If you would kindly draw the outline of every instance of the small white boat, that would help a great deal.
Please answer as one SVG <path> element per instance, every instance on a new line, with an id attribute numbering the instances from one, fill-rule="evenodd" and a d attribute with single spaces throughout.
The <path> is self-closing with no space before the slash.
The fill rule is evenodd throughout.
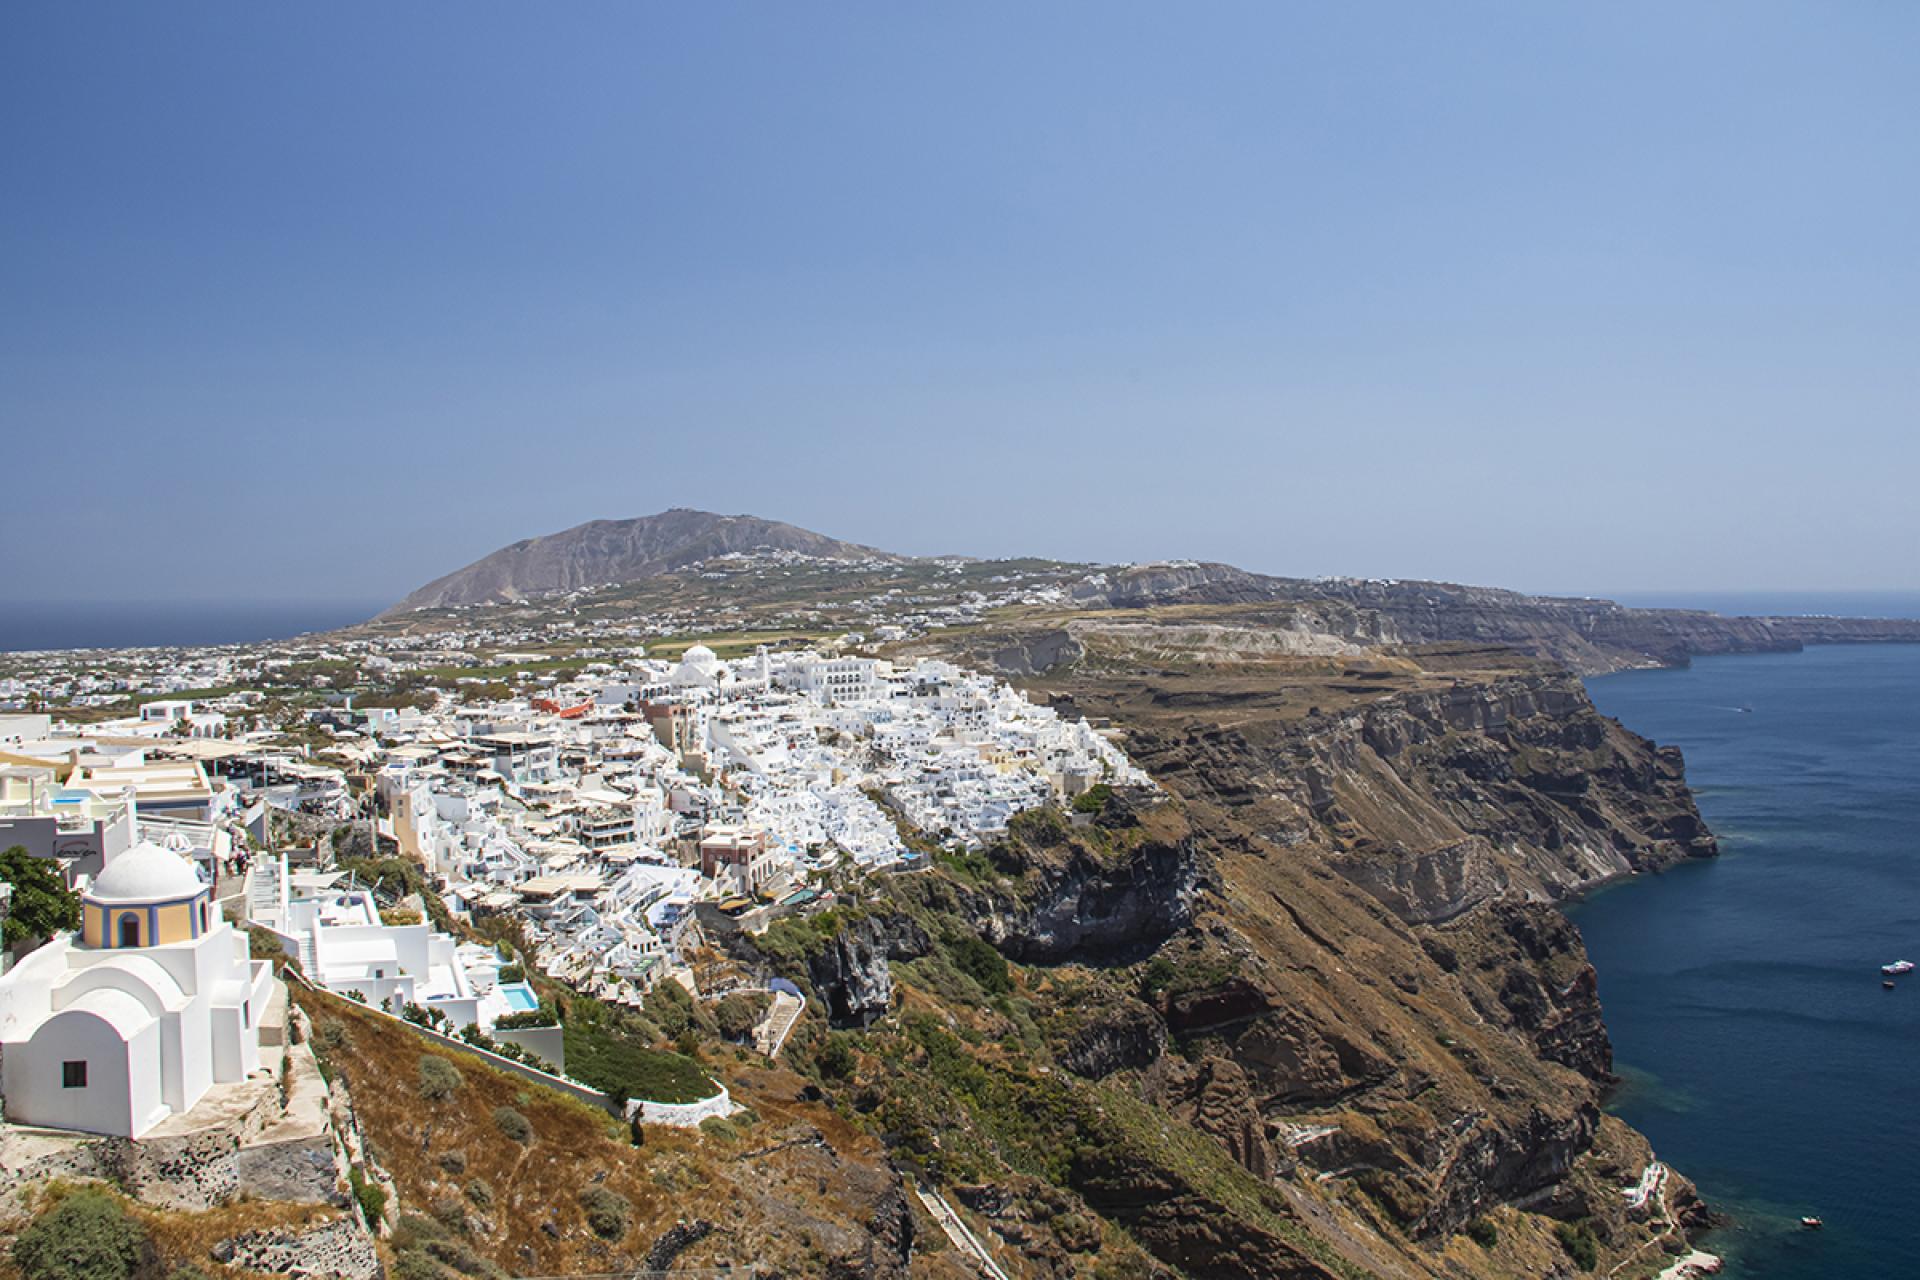
<path id="1" fill-rule="evenodd" d="M 1905 959 L 1881 966 L 1882 972 L 1889 976 L 1896 976 L 1908 973 L 1915 969 L 1915 963 Z"/>

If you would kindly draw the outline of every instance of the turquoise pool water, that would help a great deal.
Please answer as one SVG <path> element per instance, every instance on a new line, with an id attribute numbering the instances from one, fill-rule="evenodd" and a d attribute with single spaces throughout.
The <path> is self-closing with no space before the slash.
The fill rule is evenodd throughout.
<path id="1" fill-rule="evenodd" d="M 500 989 L 510 1006 L 517 1011 L 530 1011 L 538 1008 L 538 1001 L 531 987 L 524 983 L 503 984 Z"/>

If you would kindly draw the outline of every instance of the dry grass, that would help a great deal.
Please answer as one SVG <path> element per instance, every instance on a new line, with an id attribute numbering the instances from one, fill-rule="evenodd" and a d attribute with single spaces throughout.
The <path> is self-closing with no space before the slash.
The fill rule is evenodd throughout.
<path id="1" fill-rule="evenodd" d="M 631 1146 L 627 1127 L 595 1108 L 437 1045 L 351 1002 L 303 990 L 298 997 L 318 1025 L 333 1020 L 344 1027 L 347 1041 L 328 1058 L 348 1082 L 356 1114 L 379 1165 L 394 1178 L 401 1212 L 433 1215 L 435 1204 L 462 1206 L 469 1247 L 517 1275 L 601 1272 L 636 1266 L 654 1241 L 684 1217 L 714 1221 L 715 1233 L 680 1257 L 680 1265 L 756 1262 L 814 1275 L 833 1254 L 863 1246 L 874 1197 L 893 1185 L 879 1145 L 825 1107 L 800 1100 L 801 1079 L 778 1069 L 730 1071 L 727 1081 L 736 1098 L 757 1112 L 736 1143 L 665 1127 L 647 1127 L 644 1147 Z M 594 1185 L 613 1192 L 632 1204 L 626 1235 L 611 1243 L 594 1236 L 578 1199 Z M 421 1054 L 440 1053 L 454 1061 L 465 1081 L 451 1099 L 428 1102 L 415 1088 Z M 526 1146 L 504 1137 L 491 1118 L 497 1107 L 510 1107 L 527 1117 L 535 1135 Z M 477 1178 L 490 1184 L 493 1203 L 482 1211 L 463 1199 L 462 1188 Z M 459 1173 L 449 1172 L 440 1161 L 455 1150 L 465 1159 Z M 807 1140 L 769 1156 L 755 1154 L 798 1138 Z"/>
<path id="2" fill-rule="evenodd" d="M 188 1264 L 233 1280 L 269 1280 L 268 1275 L 212 1262 L 211 1251 L 217 1243 L 249 1232 L 282 1228 L 300 1232 L 314 1228 L 340 1217 L 342 1211 L 326 1205 L 304 1205 L 243 1198 L 207 1211 L 159 1210 L 137 1203 L 106 1184 L 53 1182 L 40 1189 L 32 1205 L 36 1215 L 48 1210 L 67 1194 L 83 1185 L 108 1193 L 147 1233 L 159 1254 L 159 1275 Z M 0 1241 L 0 1280 L 18 1280 L 20 1273 L 12 1261 L 11 1238 Z"/>

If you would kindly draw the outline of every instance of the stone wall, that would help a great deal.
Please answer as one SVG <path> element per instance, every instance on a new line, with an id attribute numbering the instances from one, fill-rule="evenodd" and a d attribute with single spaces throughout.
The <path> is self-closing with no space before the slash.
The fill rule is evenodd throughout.
<path id="1" fill-rule="evenodd" d="M 239 1183 L 249 1194 L 267 1199 L 304 1203 L 345 1203 L 336 1150 L 330 1130 L 318 1136 L 242 1147 L 235 1155 Z"/>
<path id="2" fill-rule="evenodd" d="M 343 1203 L 341 1166 L 324 1105 L 324 1085 L 305 1042 L 287 1046 L 295 1107 L 286 1106 L 276 1084 L 252 1080 L 245 1086 L 256 1095 L 215 1124 L 184 1134 L 127 1138 L 30 1131 L 44 1136 L 38 1141 L 7 1145 L 7 1157 L 0 1161 L 0 1200 L 20 1189 L 54 1179 L 93 1179 L 110 1183 L 140 1202 L 161 1209 L 199 1211 L 229 1202 L 243 1190 L 260 1197 L 299 1203 Z"/>
<path id="3" fill-rule="evenodd" d="M 301 1234 L 285 1229 L 252 1232 L 221 1242 L 212 1252 L 216 1261 L 251 1272 L 292 1276 L 336 1277 L 342 1280 L 374 1280 L 384 1272 L 373 1242 L 356 1217 L 342 1217 Z"/>
<path id="4" fill-rule="evenodd" d="M 711 1097 L 686 1104 L 674 1104 L 641 1100 L 629 1101 L 626 1113 L 630 1119 L 637 1111 L 643 1123 L 685 1128 L 694 1128 L 707 1118 L 728 1116 L 738 1109 L 726 1089 L 715 1082 L 718 1092 Z"/>

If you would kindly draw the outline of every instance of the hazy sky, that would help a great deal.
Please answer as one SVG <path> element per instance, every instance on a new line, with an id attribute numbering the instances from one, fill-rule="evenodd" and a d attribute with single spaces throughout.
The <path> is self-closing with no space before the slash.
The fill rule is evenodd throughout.
<path id="1" fill-rule="evenodd" d="M 461 4 L 8 4 L 0 14 L 0 411 L 7 493 L 0 595 L 389 600 L 512 539 L 679 504 L 767 515 L 893 550 L 1110 559 L 1213 557 L 1272 572 L 1439 577 L 1539 589 L 1919 586 L 1920 4 L 1879 3 L 1335 4 Z"/>

